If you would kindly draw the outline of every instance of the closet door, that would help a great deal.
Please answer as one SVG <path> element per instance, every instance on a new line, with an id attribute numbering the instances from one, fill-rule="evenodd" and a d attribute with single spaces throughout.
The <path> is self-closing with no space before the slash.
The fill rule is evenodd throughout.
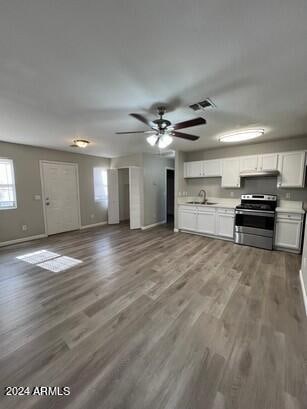
<path id="1" fill-rule="evenodd" d="M 141 219 L 142 199 L 142 195 L 143 173 L 143 169 L 136 167 L 130 167 L 129 171 L 130 205 L 130 229 L 136 229 L 141 228 Z"/>
<path id="2" fill-rule="evenodd" d="M 119 196 L 118 175 L 118 170 L 116 169 L 108 169 L 108 224 L 118 224 L 119 222 Z"/>

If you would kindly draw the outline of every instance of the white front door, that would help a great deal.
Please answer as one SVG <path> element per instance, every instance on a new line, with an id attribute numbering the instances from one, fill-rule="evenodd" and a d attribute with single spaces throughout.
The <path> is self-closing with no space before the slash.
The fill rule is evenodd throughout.
<path id="1" fill-rule="evenodd" d="M 136 229 L 141 228 L 141 219 L 142 199 L 142 195 L 143 173 L 143 169 L 136 167 L 130 167 L 129 170 L 129 174 L 130 196 L 130 229 Z"/>
<path id="2" fill-rule="evenodd" d="M 119 222 L 119 190 L 118 173 L 118 169 L 108 169 L 108 224 L 118 224 Z"/>
<path id="3" fill-rule="evenodd" d="M 45 216 L 46 232 L 48 235 L 79 229 L 80 227 L 80 211 L 79 200 L 78 177 L 78 171 L 77 164 L 62 163 L 56 162 L 41 162 L 41 169 L 43 193 L 43 203 L 45 211 Z"/>

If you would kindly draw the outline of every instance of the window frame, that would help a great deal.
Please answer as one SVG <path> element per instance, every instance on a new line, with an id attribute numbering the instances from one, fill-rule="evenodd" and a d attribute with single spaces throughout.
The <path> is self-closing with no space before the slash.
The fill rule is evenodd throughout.
<path id="1" fill-rule="evenodd" d="M 12 210 L 17 209 L 17 200 L 16 187 L 15 174 L 14 163 L 13 159 L 2 157 L 0 157 L 0 163 L 9 163 L 11 169 L 12 175 L 12 184 L 0 184 L 0 188 L 3 187 L 5 187 L 12 188 L 13 192 L 14 205 L 12 206 L 10 206 L 4 207 L 0 205 L 0 211 L 5 210 Z"/>
<path id="2" fill-rule="evenodd" d="M 108 168 L 107 168 L 103 166 L 94 166 L 93 169 L 93 184 L 94 202 L 97 203 L 101 204 L 105 203 L 107 208 L 108 206 L 109 199 L 108 194 Z M 102 185 L 105 189 L 106 187 L 106 198 L 96 198 L 95 183 L 95 169 L 100 169 L 104 171 L 105 171 L 106 175 L 107 182 L 104 184 L 103 182 Z"/>

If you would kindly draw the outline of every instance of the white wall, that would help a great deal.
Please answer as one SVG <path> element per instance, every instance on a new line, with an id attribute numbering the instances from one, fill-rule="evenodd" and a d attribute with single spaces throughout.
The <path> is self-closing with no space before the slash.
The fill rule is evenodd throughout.
<path id="1" fill-rule="evenodd" d="M 166 179 L 165 170 L 167 167 L 171 168 L 175 167 L 174 159 L 162 157 L 156 154 L 137 154 L 115 158 L 111 159 L 111 168 L 122 168 L 132 166 L 137 166 L 143 168 L 144 173 L 143 194 L 142 193 L 143 199 L 142 213 L 141 217 L 143 226 L 146 226 L 160 222 L 165 221 L 166 209 Z"/>
<path id="2" fill-rule="evenodd" d="M 118 173 L 119 191 L 119 217 L 120 221 L 124 221 L 129 220 L 130 216 L 129 211 L 130 213 L 129 198 L 129 168 L 122 168 L 124 169 L 119 169 Z"/>
<path id="3" fill-rule="evenodd" d="M 178 213 L 176 203 L 176 199 L 177 197 L 183 195 L 181 194 L 187 190 L 186 183 L 186 179 L 184 179 L 184 163 L 186 160 L 186 155 L 185 153 L 180 151 L 176 151 L 175 158 L 175 204 L 174 223 L 174 227 L 178 229 Z"/>
<path id="4" fill-rule="evenodd" d="M 0 242 L 4 242 L 12 240 L 25 238 L 45 233 L 43 211 L 43 204 L 41 200 L 34 200 L 34 196 L 38 195 L 42 196 L 41 186 L 39 161 L 44 160 L 78 163 L 79 175 L 80 201 L 81 221 L 81 225 L 88 225 L 102 222 L 107 220 L 107 209 L 106 205 L 95 201 L 94 193 L 93 174 L 93 167 L 100 167 L 109 168 L 110 164 L 110 160 L 105 158 L 36 147 L 25 145 L 0 142 L 0 157 L 4 157 L 12 159 L 14 164 L 16 188 L 17 200 L 17 209 L 12 209 L 0 210 Z M 28 225 L 28 231 L 22 231 L 22 225 Z"/>
<path id="5" fill-rule="evenodd" d="M 158 222 L 165 221 L 166 209 L 166 167 L 174 168 L 174 159 L 164 158 L 157 155 L 144 154 L 144 226 L 153 224 Z"/>
<path id="6" fill-rule="evenodd" d="M 123 156 L 111 159 L 111 168 L 125 168 L 131 166 L 143 167 L 143 155 L 144 154 L 140 153 L 139 154 L 135 154 L 131 155 Z"/>

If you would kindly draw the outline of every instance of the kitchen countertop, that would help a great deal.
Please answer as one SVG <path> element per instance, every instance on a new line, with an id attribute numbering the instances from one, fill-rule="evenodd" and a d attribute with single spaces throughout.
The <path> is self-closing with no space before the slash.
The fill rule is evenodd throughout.
<path id="1" fill-rule="evenodd" d="M 185 196 L 187 197 L 180 197 L 176 200 L 178 205 L 193 206 L 207 207 L 220 208 L 224 208 L 235 209 L 236 206 L 240 204 L 240 199 L 223 198 L 219 198 L 209 197 L 207 200 L 210 202 L 216 203 L 214 205 L 198 204 L 187 203 L 191 201 L 196 201 L 200 198 L 196 197 L 191 197 Z M 288 213 L 305 214 L 306 209 L 302 202 L 298 201 L 280 200 L 279 205 L 276 209 L 276 212 L 283 213 L 281 212 Z"/>
<path id="2" fill-rule="evenodd" d="M 192 206 L 196 206 L 212 208 L 224 208 L 235 209 L 235 208 L 240 202 L 240 200 L 238 199 L 220 198 L 216 198 L 210 197 L 207 199 L 209 202 L 216 203 L 212 205 L 200 204 L 202 203 L 198 204 L 187 203 L 194 200 L 196 200 L 199 198 L 191 197 L 180 197 L 182 198 L 178 198 L 177 203 L 179 205 Z"/>
<path id="3" fill-rule="evenodd" d="M 281 213 L 292 213 L 301 214 L 305 214 L 305 210 L 302 208 L 281 207 L 277 207 L 276 210 L 276 212 Z"/>
<path id="4" fill-rule="evenodd" d="M 305 210 L 303 204 L 303 202 L 299 201 L 280 200 L 279 205 L 276 209 L 276 212 L 282 213 L 288 213 L 305 214 Z"/>

